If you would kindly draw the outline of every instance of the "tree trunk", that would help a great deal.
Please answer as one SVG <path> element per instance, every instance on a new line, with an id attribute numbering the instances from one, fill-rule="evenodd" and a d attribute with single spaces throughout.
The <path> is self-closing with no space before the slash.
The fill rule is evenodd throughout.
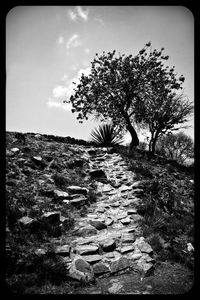
<path id="1" fill-rule="evenodd" d="M 136 132 L 134 128 L 130 123 L 127 127 L 127 131 L 128 130 L 130 134 L 132 139 L 130 145 L 129 150 L 130 148 L 130 151 L 135 147 L 139 145 L 139 140 Z"/>
<path id="2" fill-rule="evenodd" d="M 155 132 L 151 133 L 151 139 L 149 145 L 149 154 L 150 152 L 151 156 L 154 156 L 155 152 L 155 148 L 159 133 L 160 132 L 156 132 L 154 136 L 154 133 Z"/>

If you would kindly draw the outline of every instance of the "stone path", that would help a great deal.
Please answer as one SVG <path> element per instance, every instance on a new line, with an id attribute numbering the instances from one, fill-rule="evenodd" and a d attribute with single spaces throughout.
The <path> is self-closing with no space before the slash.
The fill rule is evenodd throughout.
<path id="1" fill-rule="evenodd" d="M 148 274 L 152 270 L 154 262 L 153 251 L 151 247 L 141 235 L 141 231 L 138 220 L 142 217 L 137 213 L 136 204 L 141 201 L 142 189 L 142 182 L 134 181 L 135 175 L 132 171 L 129 171 L 127 166 L 119 154 L 114 153 L 110 155 L 106 149 L 91 149 L 87 151 L 85 147 L 84 157 L 88 157 L 89 161 L 89 168 L 88 173 L 90 177 L 96 181 L 98 196 L 97 202 L 91 204 L 87 211 L 87 215 L 76 220 L 73 233 L 69 238 L 66 234 L 66 244 L 62 238 L 62 244 L 56 244 L 56 253 L 62 257 L 69 271 L 69 276 L 75 279 L 85 281 L 92 281 L 98 277 L 111 276 L 125 272 L 131 269 L 138 270 L 144 274 Z M 84 196 L 81 200 L 84 201 Z"/>

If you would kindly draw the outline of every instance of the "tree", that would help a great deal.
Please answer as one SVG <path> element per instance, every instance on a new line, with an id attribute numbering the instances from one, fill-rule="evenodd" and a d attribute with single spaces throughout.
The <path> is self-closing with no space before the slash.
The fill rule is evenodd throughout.
<path id="1" fill-rule="evenodd" d="M 149 41 L 137 55 L 133 57 L 132 55 L 126 56 L 123 54 L 115 57 L 116 51 L 105 53 L 101 55 L 96 54 L 96 56 L 91 64 L 92 65 L 90 74 L 87 76 L 83 74 L 80 79 L 80 83 L 75 87 L 73 96 L 71 95 L 70 100 L 64 102 L 71 102 L 72 106 L 72 112 L 78 112 L 77 118 L 81 124 L 83 119 L 88 119 L 88 115 L 93 115 L 101 121 L 107 121 L 111 119 L 113 124 L 118 127 L 119 130 L 123 131 L 128 130 L 132 138 L 130 148 L 131 149 L 139 144 L 139 140 L 134 127 L 138 121 L 144 123 L 145 119 L 141 117 L 141 107 L 146 116 L 147 109 L 143 108 L 147 105 L 148 109 L 152 109 L 148 104 L 151 102 L 146 100 L 148 95 L 154 102 L 155 97 L 153 97 L 157 88 L 163 88 L 163 97 L 167 95 L 171 90 L 172 87 L 175 90 L 180 88 L 185 77 L 181 77 L 177 80 L 174 74 L 174 68 L 168 72 L 161 62 L 169 58 L 162 55 L 163 47 L 160 51 L 154 50 L 152 53 L 151 44 Z M 150 49 L 149 55 L 147 50 Z"/>
<path id="2" fill-rule="evenodd" d="M 162 56 L 163 47 L 160 52 L 154 49 L 153 53 L 151 49 L 148 56 L 146 48 L 144 51 L 147 57 L 145 64 L 145 80 L 143 81 L 144 93 L 139 95 L 134 103 L 135 113 L 134 112 L 135 122 L 142 127 L 147 127 L 151 134 L 149 145 L 149 152 L 154 153 L 157 140 L 159 136 L 181 128 L 175 126 L 187 122 L 187 118 L 193 111 L 193 104 L 181 93 L 177 92 L 182 89 L 182 84 L 185 79 L 182 74 L 178 79 L 173 66 L 170 70 L 169 67 L 163 65 L 162 60 L 168 60 L 169 56 Z"/>
<path id="3" fill-rule="evenodd" d="M 179 95 L 172 94 L 164 97 L 158 97 L 146 99 L 144 103 L 140 103 L 140 109 L 136 111 L 135 117 L 140 126 L 148 127 L 151 134 L 149 145 L 149 151 L 154 155 L 157 139 L 164 134 L 177 130 L 181 128 L 181 124 L 187 121 L 187 117 L 192 113 L 193 108 L 192 104 L 188 100 L 188 99 L 181 94 Z"/>
<path id="4" fill-rule="evenodd" d="M 163 136 L 159 139 L 158 140 L 158 144 L 156 148 L 157 151 L 161 154 L 170 159 L 176 160 L 180 163 L 182 164 L 186 160 L 189 158 L 193 158 L 194 156 L 194 144 L 192 138 L 188 136 L 182 132 L 180 132 L 176 134 L 172 134 L 164 136 Z"/>

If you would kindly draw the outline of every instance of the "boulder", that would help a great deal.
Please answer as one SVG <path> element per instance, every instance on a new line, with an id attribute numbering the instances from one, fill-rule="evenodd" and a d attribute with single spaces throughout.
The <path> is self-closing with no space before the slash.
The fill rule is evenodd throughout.
<path id="1" fill-rule="evenodd" d="M 100 244 L 104 252 L 109 252 L 113 251 L 116 247 L 116 244 L 114 240 L 112 239 L 110 240 L 101 241 Z"/>
<path id="2" fill-rule="evenodd" d="M 122 233 L 121 240 L 122 243 L 134 243 L 134 242 L 136 239 L 135 234 L 131 233 L 130 233 L 126 232 L 128 233 Z"/>
<path id="3" fill-rule="evenodd" d="M 54 224 L 60 221 L 60 212 L 56 212 L 57 211 L 53 212 L 49 212 L 45 213 L 41 216 L 41 220 L 44 221 L 45 221 L 51 224 Z"/>
<path id="4" fill-rule="evenodd" d="M 88 282 L 93 281 L 94 277 L 94 275 L 91 267 L 89 263 L 83 258 L 79 256 L 75 256 L 71 264 L 71 266 L 69 270 L 69 275 L 70 277 L 75 279 L 79 281 L 86 282 Z"/>
<path id="5" fill-rule="evenodd" d="M 148 254 L 153 253 L 153 250 L 151 246 L 145 241 L 144 237 L 139 237 L 141 238 L 137 238 L 135 242 L 134 243 L 134 244 L 141 252 L 148 253 Z"/>
<path id="6" fill-rule="evenodd" d="M 134 246 L 132 245 L 125 245 L 127 246 L 123 246 L 120 248 L 120 252 L 123 254 L 131 251 L 134 251 Z"/>
<path id="7" fill-rule="evenodd" d="M 101 262 L 97 263 L 93 265 L 93 270 L 94 274 L 98 276 L 99 275 L 103 275 L 101 274 L 107 273 L 111 271 L 109 265 L 105 263 Z"/>
<path id="8" fill-rule="evenodd" d="M 92 235 L 96 235 L 98 231 L 97 230 L 94 226 L 88 225 L 83 227 L 82 227 L 78 229 L 77 233 L 79 236 L 83 236 L 83 237 Z"/>
<path id="9" fill-rule="evenodd" d="M 111 271 L 112 273 L 116 273 L 117 272 L 125 269 L 129 267 L 130 266 L 129 261 L 126 257 L 125 257 L 122 256 L 118 258 L 113 261 L 111 265 Z"/>
<path id="10" fill-rule="evenodd" d="M 112 220 L 114 219 L 108 218 L 105 220 L 105 225 L 108 226 L 112 225 L 114 221 Z"/>
<path id="11" fill-rule="evenodd" d="M 96 220 L 90 220 L 89 223 L 98 230 L 106 229 L 107 228 L 106 223 L 105 225 L 102 221 Z"/>

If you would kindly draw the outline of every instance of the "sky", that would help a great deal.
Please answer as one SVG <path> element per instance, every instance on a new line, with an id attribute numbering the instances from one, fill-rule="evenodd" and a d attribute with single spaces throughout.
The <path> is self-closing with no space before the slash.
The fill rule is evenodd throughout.
<path id="1" fill-rule="evenodd" d="M 169 55 L 167 63 L 170 67 L 174 66 L 178 75 L 184 74 L 185 80 L 183 85 L 184 93 L 190 101 L 194 102 L 194 19 L 190 10 L 183 6 L 17 6 L 10 10 L 6 19 L 6 131 L 31 132 L 64 136 L 69 136 L 79 139 L 89 140 L 91 131 L 98 125 L 92 118 L 79 124 L 75 114 L 71 113 L 70 104 L 64 104 L 63 100 L 69 99 L 74 87 L 72 81 L 77 83 L 81 73 L 89 74 L 91 63 L 97 53 L 116 51 L 116 53 L 137 55 L 147 42 L 151 41 L 152 47 L 158 50 L 164 47 L 164 54 Z M 191 127 L 183 131 L 194 139 L 194 116 L 192 116 L 187 123 Z M 144 139 L 146 135 L 139 131 L 139 138 Z M 127 133 L 125 140 L 130 142 L 130 137 Z"/>

